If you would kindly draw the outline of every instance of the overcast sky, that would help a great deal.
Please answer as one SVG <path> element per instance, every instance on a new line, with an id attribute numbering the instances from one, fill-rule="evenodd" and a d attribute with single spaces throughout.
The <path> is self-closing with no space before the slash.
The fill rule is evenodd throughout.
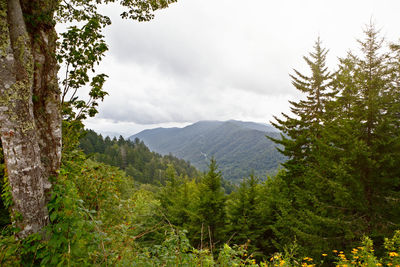
<path id="1" fill-rule="evenodd" d="M 289 110 L 288 101 L 301 97 L 292 86 L 288 75 L 295 68 L 306 73 L 307 69 L 302 57 L 309 52 L 319 35 L 329 50 L 328 64 L 334 68 L 338 57 L 344 56 L 349 49 L 357 49 L 356 39 L 363 37 L 362 28 L 372 19 L 388 41 L 398 41 L 400 36 L 400 0 L 283 0 L 279 1 L 257 0 L 180 0 L 167 9 L 156 12 L 154 21 L 142 23 L 119 19 L 119 8 L 112 6 L 105 9 L 114 22 L 105 32 L 110 49 L 98 70 L 109 74 L 105 87 L 109 94 L 100 105 L 100 113 L 93 119 L 86 120 L 86 126 L 102 133 L 113 132 L 128 136 L 144 129 L 159 127 L 183 126 L 201 120 L 224 120 L 233 119 L 269 123 L 273 116 Z"/>

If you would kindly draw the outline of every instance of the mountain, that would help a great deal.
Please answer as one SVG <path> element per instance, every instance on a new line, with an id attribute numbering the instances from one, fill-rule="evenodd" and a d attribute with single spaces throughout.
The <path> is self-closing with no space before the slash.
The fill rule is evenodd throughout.
<path id="1" fill-rule="evenodd" d="M 165 155 L 170 153 L 175 156 L 191 162 L 195 166 L 201 170 L 206 170 L 211 156 L 215 157 L 222 172 L 225 179 L 233 181 L 237 181 L 244 177 L 248 176 L 253 170 L 256 175 L 264 176 L 268 173 L 274 173 L 285 159 L 277 150 L 275 144 L 266 137 L 266 135 L 277 138 L 281 135 L 276 129 L 269 125 L 251 122 L 246 122 L 232 120 L 228 121 L 201 121 L 182 128 L 160 128 L 145 130 L 128 138 L 131 140 L 140 139 L 152 150 Z"/>

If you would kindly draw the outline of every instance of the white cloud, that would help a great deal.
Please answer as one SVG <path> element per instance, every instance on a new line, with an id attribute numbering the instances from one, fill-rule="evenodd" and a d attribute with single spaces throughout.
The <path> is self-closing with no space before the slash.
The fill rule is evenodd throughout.
<path id="1" fill-rule="evenodd" d="M 326 47 L 330 49 L 329 64 L 335 67 L 337 56 L 344 56 L 348 49 L 357 47 L 356 38 L 362 38 L 362 27 L 372 18 L 382 30 L 382 34 L 392 40 L 398 40 L 400 0 L 355 0 L 351 1 L 339 0 L 307 0 L 303 1 L 293 0 L 276 1 L 254 0 L 250 1 L 228 0 L 181 0 L 169 8 L 156 13 L 156 17 L 152 22 L 140 23 L 122 20 L 117 17 L 119 9 L 113 6 L 104 9 L 113 18 L 113 25 L 105 32 L 111 49 L 100 69 L 110 76 L 106 86 L 110 94 L 100 106 L 100 112 L 97 119 L 90 120 L 90 125 L 98 130 L 110 127 L 119 132 L 150 127 L 164 123 L 186 123 L 207 119 L 241 119 L 268 122 L 273 116 L 289 110 L 288 99 L 298 99 L 299 95 L 291 85 L 288 74 L 295 68 L 302 71 L 306 70 L 302 57 L 311 50 L 316 37 L 320 35 Z M 128 124 L 141 125 L 140 127 L 132 127 Z"/>

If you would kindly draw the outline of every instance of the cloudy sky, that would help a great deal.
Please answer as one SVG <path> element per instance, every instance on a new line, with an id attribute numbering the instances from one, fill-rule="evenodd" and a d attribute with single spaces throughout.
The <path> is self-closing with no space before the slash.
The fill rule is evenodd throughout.
<path id="1" fill-rule="evenodd" d="M 310 51 L 316 38 L 320 36 L 329 51 L 328 64 L 334 68 L 338 57 L 344 56 L 349 49 L 357 49 L 356 39 L 363 37 L 363 27 L 372 20 L 381 30 L 381 34 L 389 41 L 400 40 L 400 0 L 283 0 L 279 1 L 257 0 L 180 0 L 169 8 L 157 12 L 154 20 L 143 23 L 119 19 L 119 7 L 111 6 L 104 9 L 114 22 L 105 32 L 110 49 L 99 70 L 108 74 L 109 78 L 105 86 L 109 94 L 100 106 L 100 113 L 94 118 L 86 121 L 87 127 L 102 133 L 119 133 L 127 137 L 144 129 L 159 127 L 183 126 L 201 120 L 224 120 L 233 119 L 268 123 L 273 116 L 289 110 L 288 101 L 301 97 L 291 85 L 288 74 L 295 68 L 307 73 L 302 57 Z"/>

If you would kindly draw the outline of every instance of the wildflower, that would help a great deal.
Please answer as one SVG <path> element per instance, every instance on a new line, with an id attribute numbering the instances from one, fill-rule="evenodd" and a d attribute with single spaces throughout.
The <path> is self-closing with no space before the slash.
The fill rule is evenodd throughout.
<path id="1" fill-rule="evenodd" d="M 321 255 L 324 257 L 326 257 L 328 255 L 324 253 L 324 254 Z"/>
<path id="2" fill-rule="evenodd" d="M 390 263 L 387 263 L 388 266 L 392 266 L 394 264 Z"/>
<path id="3" fill-rule="evenodd" d="M 375 264 L 378 266 L 382 266 L 382 264 L 380 263 Z"/>
<path id="4" fill-rule="evenodd" d="M 334 253 L 337 253 L 337 250 L 333 250 Z"/>
<path id="5" fill-rule="evenodd" d="M 389 256 L 394 257 L 396 257 L 400 255 L 396 252 L 389 252 Z"/>

